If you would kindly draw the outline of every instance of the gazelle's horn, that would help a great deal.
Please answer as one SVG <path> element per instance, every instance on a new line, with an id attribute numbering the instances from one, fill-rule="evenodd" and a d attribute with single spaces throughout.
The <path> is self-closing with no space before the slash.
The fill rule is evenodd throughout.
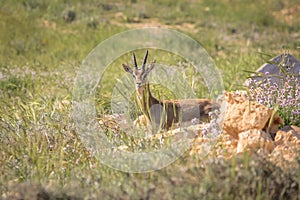
<path id="1" fill-rule="evenodd" d="M 145 68 L 147 60 L 148 54 L 148 50 L 147 50 L 143 61 L 142 70 L 145 71 Z"/>
<path id="2" fill-rule="evenodd" d="M 135 55 L 136 54 L 132 53 L 132 57 L 135 69 L 136 68 L 137 70 L 138 67 Z"/>

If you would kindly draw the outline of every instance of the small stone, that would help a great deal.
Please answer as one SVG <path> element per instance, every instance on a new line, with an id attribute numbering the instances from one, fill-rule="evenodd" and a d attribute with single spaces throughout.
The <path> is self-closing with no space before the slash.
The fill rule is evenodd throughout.
<path id="1" fill-rule="evenodd" d="M 151 125 L 150 121 L 148 119 L 145 115 L 141 115 L 135 120 L 134 120 L 133 124 L 135 125 L 133 126 L 140 127 L 146 127 Z"/>
<path id="2" fill-rule="evenodd" d="M 270 160 L 275 164 L 280 167 L 285 168 L 296 168 L 300 167 L 297 161 L 300 155 L 300 132 L 297 132 L 300 128 L 296 126 L 285 126 L 285 127 L 277 132 L 275 138 L 275 144 L 276 146 L 274 150 L 270 156 Z"/>
<path id="3" fill-rule="evenodd" d="M 275 142 L 277 146 L 280 145 L 292 146 L 300 150 L 300 133 L 296 132 L 296 131 L 292 129 L 287 131 L 280 130 L 276 133 L 275 140 Z"/>
<path id="4" fill-rule="evenodd" d="M 126 145 L 122 145 L 118 147 L 118 150 L 125 151 L 127 151 L 129 147 Z"/>
<path id="5" fill-rule="evenodd" d="M 63 14 L 63 19 L 64 17 L 65 22 L 69 23 L 73 22 L 76 18 L 76 14 L 75 11 L 70 10 L 68 11 L 67 12 Z"/>
<path id="6" fill-rule="evenodd" d="M 246 151 L 252 152 L 260 150 L 264 150 L 268 153 L 272 152 L 274 148 L 274 143 L 270 135 L 267 133 L 261 130 L 256 129 L 252 129 L 241 133 L 239 134 L 239 138 L 237 148 L 237 153 L 242 153 Z"/>

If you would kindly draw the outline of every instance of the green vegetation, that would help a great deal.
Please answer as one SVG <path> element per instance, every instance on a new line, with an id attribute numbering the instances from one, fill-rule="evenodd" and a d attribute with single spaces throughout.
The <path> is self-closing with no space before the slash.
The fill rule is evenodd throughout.
<path id="1" fill-rule="evenodd" d="M 297 199 L 299 191 L 299 169 L 283 171 L 259 156 L 237 156 L 230 160 L 211 158 L 207 159 L 185 154 L 173 164 L 161 170 L 143 174 L 131 174 L 114 170 L 102 164 L 91 156 L 77 136 L 72 117 L 72 92 L 74 80 L 83 60 L 94 47 L 102 41 L 115 34 L 131 28 L 147 26 L 160 26 L 175 29 L 187 34 L 201 43 L 215 61 L 222 75 L 226 90 L 243 89 L 242 84 L 248 75 L 244 70 L 253 71 L 267 60 L 260 52 L 275 55 L 288 51 L 300 59 L 300 51 L 295 48 L 299 46 L 300 28 L 300 8 L 297 0 L 255 0 L 193 1 L 153 0 L 149 1 L 129 0 L 98 1 L 94 0 L 57 0 L 53 1 L 39 0 L 0 0 L 0 194 L 2 199 L 19 199 L 25 195 L 24 199 L 127 199 L 217 199 Z M 122 75 L 121 63 L 131 63 L 130 54 L 121 57 L 109 66 L 109 70 L 104 74 L 101 89 L 101 96 L 96 96 L 97 110 L 108 113 L 110 93 L 115 79 Z M 181 58 L 158 51 L 150 60 L 155 56 L 162 62 L 177 66 Z M 198 81 L 194 86 L 198 96 L 203 96 Z M 189 82 L 193 83 L 193 79 L 189 77 Z M 187 70 L 187 75 L 194 74 Z"/>

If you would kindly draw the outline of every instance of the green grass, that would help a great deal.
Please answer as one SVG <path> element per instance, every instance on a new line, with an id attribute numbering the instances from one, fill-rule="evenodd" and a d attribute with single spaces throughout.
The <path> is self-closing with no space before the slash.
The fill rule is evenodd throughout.
<path id="1" fill-rule="evenodd" d="M 276 55 L 287 50 L 300 59 L 300 51 L 295 48 L 299 46 L 300 12 L 292 11 L 297 5 L 297 0 L 283 1 L 260 0 L 188 1 L 156 0 L 148 1 L 128 0 L 100 1 L 90 0 L 86 1 L 72 0 L 56 1 L 20 0 L 0 1 L 0 157 L 0 191 L 2 199 L 17 199 L 25 195 L 25 199 L 49 198 L 58 199 L 132 199 L 279 199 L 295 199 L 299 197 L 299 169 L 283 171 L 266 160 L 254 155 L 237 156 L 230 160 L 212 158 L 206 159 L 185 154 L 173 164 L 161 170 L 143 174 L 133 174 L 117 171 L 102 164 L 90 155 L 77 135 L 72 117 L 72 93 L 74 80 L 83 60 L 96 45 L 107 38 L 130 28 L 152 23 L 175 29 L 187 34 L 201 43 L 214 60 L 221 73 L 226 90 L 241 89 L 244 81 L 248 75 L 244 70 L 253 71 L 266 61 L 259 52 Z M 109 100 L 116 79 L 122 75 L 121 63 L 131 63 L 130 54 L 121 57 L 109 66 L 109 70 L 103 75 L 103 81 L 96 93 L 96 104 L 98 112 L 107 113 L 110 107 Z M 156 56 L 159 61 L 179 67 L 180 58 L 157 50 L 155 55 L 150 55 L 151 59 Z M 77 14 L 74 21 L 66 22 L 63 17 L 69 11 L 73 11 Z M 193 85 L 198 96 L 206 96 L 202 92 L 201 79 Z M 193 82 L 192 72 L 185 68 L 189 83 Z M 282 10 L 289 10 L 288 14 L 284 15 Z M 158 87 L 155 94 L 162 93 Z M 139 58 L 144 54 L 141 50 Z M 290 15 L 290 20 L 284 21 Z"/>

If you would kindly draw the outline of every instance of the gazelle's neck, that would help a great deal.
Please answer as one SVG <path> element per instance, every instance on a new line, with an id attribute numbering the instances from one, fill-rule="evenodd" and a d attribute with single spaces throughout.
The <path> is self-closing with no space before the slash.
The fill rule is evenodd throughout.
<path id="1" fill-rule="evenodd" d="M 149 118 L 150 116 L 150 110 L 151 106 L 155 105 L 160 103 L 157 99 L 152 96 L 150 89 L 149 83 L 146 83 L 145 85 L 137 89 L 136 93 L 137 95 L 137 100 L 140 107 L 143 113 Z"/>

